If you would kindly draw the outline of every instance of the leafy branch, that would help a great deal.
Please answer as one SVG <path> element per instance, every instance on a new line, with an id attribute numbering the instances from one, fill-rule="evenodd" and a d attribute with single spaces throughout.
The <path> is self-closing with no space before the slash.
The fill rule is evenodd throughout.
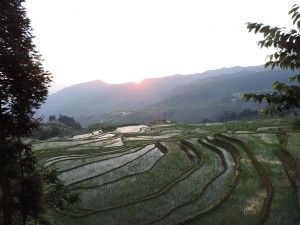
<path id="1" fill-rule="evenodd" d="M 260 23 L 246 23 L 249 32 L 259 33 L 263 34 L 263 39 L 257 43 L 260 48 L 275 48 L 275 52 L 272 54 L 267 56 L 268 61 L 266 62 L 265 67 L 271 67 L 273 70 L 276 66 L 282 69 L 290 69 L 297 72 L 300 68 L 300 34 L 299 30 L 300 26 L 300 6 L 295 4 L 289 12 L 292 16 L 293 24 L 298 28 L 294 29 L 290 29 L 274 27 Z M 251 99 L 255 102 L 261 103 L 264 101 L 271 107 L 262 109 L 262 112 L 269 113 L 287 111 L 291 109 L 300 108 L 300 87 L 298 83 L 300 83 L 300 74 L 288 78 L 288 84 L 276 81 L 273 84 L 274 93 L 268 94 L 264 94 L 246 93 L 241 97 L 247 101 Z M 290 83 L 297 83 L 295 85 Z"/>

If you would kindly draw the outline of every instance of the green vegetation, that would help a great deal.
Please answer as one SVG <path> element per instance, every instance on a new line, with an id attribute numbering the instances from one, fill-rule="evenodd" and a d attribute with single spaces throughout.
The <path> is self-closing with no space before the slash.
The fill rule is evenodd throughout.
<path id="1" fill-rule="evenodd" d="M 238 113 L 234 112 L 230 112 L 224 111 L 224 112 L 219 118 L 219 122 L 233 121 L 236 120 L 249 119 L 258 118 L 260 116 L 258 110 L 246 109 L 245 109 Z"/>
<path id="2" fill-rule="evenodd" d="M 40 168 L 31 146 L 24 140 L 33 134 L 39 127 L 41 119 L 34 119 L 36 111 L 46 99 L 48 92 L 48 87 L 52 77 L 50 73 L 44 70 L 41 57 L 35 48 L 30 21 L 26 14 L 26 10 L 24 6 L 24 0 L 0 0 L 0 127 L 0 191 L 1 195 L 0 214 L 0 223 L 4 225 L 13 225 L 40 224 L 47 225 L 52 224 L 51 220 L 44 214 L 47 207 L 54 206 L 62 209 L 68 203 L 74 203 L 78 201 L 78 194 L 69 195 L 61 180 L 58 180 L 56 171 L 48 171 Z M 52 129 L 50 132 L 52 136 L 57 135 L 59 130 Z"/>
<path id="3" fill-rule="evenodd" d="M 30 21 L 26 15 L 26 11 L 23 5 L 24 0 L 12 0 L 10 1 L 1 1 L 0 6 L 0 94 L 0 166 L 1 212 L 0 220 L 4 225 L 21 224 L 25 225 L 33 221 L 46 223 L 47 222 L 43 216 L 45 206 L 48 202 L 49 193 L 45 188 L 46 179 L 56 187 L 56 179 L 51 179 L 37 167 L 37 162 L 30 145 L 25 144 L 22 139 L 30 135 L 38 126 L 38 121 L 32 118 L 35 112 L 46 99 L 48 85 L 51 80 L 51 76 L 43 67 L 41 61 L 41 57 L 35 49 L 35 46 L 32 41 L 33 36 L 31 33 Z"/>
<path id="4" fill-rule="evenodd" d="M 264 94 L 247 93 L 242 97 L 247 100 L 253 99 L 254 101 L 260 103 L 264 100 L 271 107 L 261 110 L 266 113 L 287 111 L 291 109 L 300 109 L 300 73 L 299 75 L 300 63 L 299 57 L 300 53 L 300 33 L 299 29 L 300 25 L 300 5 L 294 5 L 289 13 L 291 16 L 296 29 L 290 29 L 275 27 L 269 27 L 271 26 L 255 23 L 247 23 L 247 28 L 250 32 L 252 31 L 263 34 L 264 38 L 258 42 L 258 46 L 268 48 L 273 47 L 276 49 L 275 53 L 268 56 L 269 60 L 265 65 L 265 68 L 269 66 L 273 69 L 279 67 L 286 70 L 289 69 L 299 74 L 297 74 L 287 79 L 290 84 L 277 81 L 273 82 L 273 88 L 276 92 Z"/>
<path id="5" fill-rule="evenodd" d="M 46 140 L 54 137 L 58 137 L 67 136 L 67 135 L 72 136 L 76 134 L 77 132 L 81 131 L 82 128 L 79 122 L 75 121 L 75 118 L 64 115 L 60 115 L 58 119 L 57 120 L 55 115 L 51 115 L 48 122 L 41 123 L 40 125 L 40 129 L 37 131 L 33 133 L 33 137 L 40 140 Z"/>
<path id="6" fill-rule="evenodd" d="M 192 125 L 167 121 L 159 121 L 135 132 L 122 133 L 121 145 L 111 147 L 119 131 L 129 131 L 131 127 L 124 127 L 99 135 L 82 134 L 75 138 L 52 139 L 45 142 L 32 142 L 35 152 L 41 163 L 50 168 L 56 169 L 72 193 L 80 192 L 81 202 L 63 209 L 56 208 L 49 209 L 48 214 L 58 223 L 67 225 L 92 224 L 227 224 L 271 225 L 291 224 L 298 225 L 300 216 L 299 205 L 299 147 L 300 133 L 293 125 L 295 116 L 276 117 L 270 116 L 255 120 Z"/>
<path id="7" fill-rule="evenodd" d="M 266 72 L 246 70 L 204 80 L 192 79 L 179 88 L 173 89 L 169 82 L 157 83 L 146 92 L 133 91 L 125 96 L 126 88 L 118 92 L 115 85 L 110 91 L 117 99 L 103 102 L 99 94 L 96 106 L 88 107 L 92 102 L 84 100 L 78 101 L 66 111 L 73 112 L 77 105 L 86 110 L 86 116 L 75 115 L 86 121 L 111 121 L 111 125 L 103 123 L 90 126 L 84 130 L 74 118 L 64 115 L 50 115 L 48 123 L 42 125 L 42 130 L 34 133 L 42 123 L 41 119 L 34 120 L 35 112 L 45 100 L 51 76 L 42 66 L 41 59 L 33 44 L 30 23 L 23 5 L 24 0 L 0 0 L 0 81 L 0 222 L 4 225 L 35 224 L 46 225 L 63 224 L 67 225 L 86 224 L 216 224 L 299 225 L 300 187 L 299 119 L 282 113 L 277 117 L 258 118 L 258 113 L 252 102 L 246 105 L 240 98 L 241 91 L 256 92 L 244 95 L 244 99 L 262 103 L 263 99 L 271 107 L 264 112 L 280 112 L 300 107 L 300 74 L 288 78 L 289 85 L 277 80 L 272 87 L 277 92 L 258 94 L 268 89 L 263 80 L 275 75 L 283 74 L 283 81 L 290 72 L 299 70 L 300 32 L 294 29 L 290 30 L 248 22 L 248 30 L 261 33 L 265 36 L 259 43 L 260 47 L 276 47 L 276 52 L 270 56 L 266 66 L 277 67 L 291 71 Z M 300 26 L 300 6 L 294 5 L 290 11 L 294 25 Z M 154 120 L 158 120 L 148 125 L 119 127 L 115 124 L 148 123 Z M 179 121 L 197 122 L 203 120 L 206 124 L 188 124 L 169 122 L 170 118 Z M 130 105 L 129 112 L 103 113 L 108 109 L 119 110 Z M 93 118 L 89 110 L 95 111 L 99 106 L 103 110 L 99 118 Z M 176 75 L 177 83 L 182 84 L 183 79 Z M 97 96 L 98 88 L 94 88 L 92 96 Z M 68 105 L 68 100 L 72 98 L 64 98 L 64 105 Z M 262 74 L 268 75 L 263 79 L 257 79 Z M 207 123 L 219 119 L 220 123 Z M 244 77 L 250 74 L 254 75 L 248 79 Z M 252 78 L 253 85 L 247 85 Z"/>

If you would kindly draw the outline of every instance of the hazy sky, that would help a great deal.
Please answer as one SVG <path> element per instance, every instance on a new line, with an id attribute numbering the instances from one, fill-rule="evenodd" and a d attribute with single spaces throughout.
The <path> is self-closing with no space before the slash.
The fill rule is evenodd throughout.
<path id="1" fill-rule="evenodd" d="M 297 1 L 283 0 L 143 0 L 27 0 L 26 4 L 28 16 L 31 19 L 38 51 L 43 55 L 45 68 L 53 74 L 54 78 L 53 86 L 58 87 L 62 84 L 72 84 L 99 79 L 109 83 L 121 83 L 131 81 L 136 81 L 149 77 L 156 77 L 177 74 L 188 74 L 202 72 L 209 69 L 215 69 L 223 67 L 257 65 L 264 64 L 267 51 L 259 49 L 256 43 L 261 36 L 247 33 L 245 22 L 260 22 L 271 25 L 291 27 L 291 20 L 288 12 Z"/>

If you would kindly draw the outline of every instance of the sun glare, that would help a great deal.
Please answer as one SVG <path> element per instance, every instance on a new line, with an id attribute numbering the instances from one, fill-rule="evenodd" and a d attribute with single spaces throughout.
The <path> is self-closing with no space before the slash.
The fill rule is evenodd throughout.
<path id="1" fill-rule="evenodd" d="M 141 82 L 141 80 L 137 80 L 136 79 L 135 84 L 140 84 Z"/>

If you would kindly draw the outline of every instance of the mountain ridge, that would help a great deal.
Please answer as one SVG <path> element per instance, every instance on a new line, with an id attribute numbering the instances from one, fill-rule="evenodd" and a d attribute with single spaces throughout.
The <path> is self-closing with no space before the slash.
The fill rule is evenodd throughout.
<path id="1" fill-rule="evenodd" d="M 51 115 L 64 114 L 76 118 L 84 125 L 107 120 L 112 121 L 116 120 L 139 123 L 144 123 L 148 122 L 152 119 L 160 119 L 164 118 L 187 122 L 198 122 L 208 113 L 203 113 L 207 109 L 201 109 L 200 105 L 207 105 L 207 108 L 220 108 L 223 104 L 225 110 L 230 105 L 228 99 L 232 98 L 233 93 L 230 89 L 242 92 L 248 92 L 252 90 L 246 87 L 254 87 L 254 91 L 261 89 L 271 88 L 272 80 L 280 78 L 284 81 L 287 77 L 279 75 L 284 71 L 277 72 L 262 68 L 264 66 L 239 67 L 224 68 L 187 75 L 174 75 L 158 78 L 148 78 L 143 80 L 138 84 L 133 82 L 129 82 L 122 84 L 108 84 L 100 80 L 91 81 L 80 84 L 73 85 L 51 95 L 46 102 L 38 112 L 37 116 L 44 115 L 44 119 Z M 201 116 L 197 116 L 193 119 L 189 119 L 173 115 L 186 113 L 187 117 L 193 117 L 195 109 Z M 241 102 L 231 107 L 234 111 L 246 107 L 247 103 Z M 128 119 L 130 113 L 125 113 L 127 116 L 125 120 L 121 112 L 129 112 L 135 110 L 135 118 Z M 141 115 L 136 116 L 137 112 L 146 115 L 150 113 L 157 115 L 149 118 Z M 115 115 L 120 114 L 123 118 L 116 119 Z M 249 82 L 254 82 L 257 80 L 256 84 L 249 86 Z M 270 74 L 263 79 L 261 74 Z M 237 78 L 240 82 L 234 82 Z M 215 105 L 214 107 L 208 105 L 210 104 Z M 109 117 L 110 114 L 115 116 Z M 220 109 L 217 110 L 220 114 Z"/>

